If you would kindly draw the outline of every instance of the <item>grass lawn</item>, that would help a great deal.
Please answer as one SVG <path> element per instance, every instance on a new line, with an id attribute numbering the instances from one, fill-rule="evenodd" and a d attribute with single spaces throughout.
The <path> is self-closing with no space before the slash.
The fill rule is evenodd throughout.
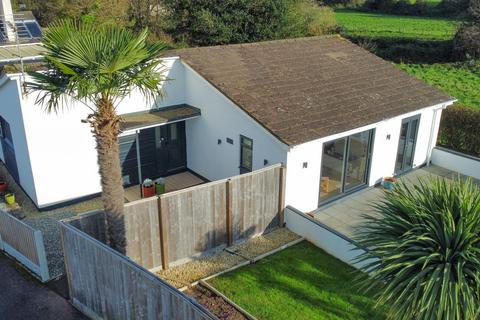
<path id="1" fill-rule="evenodd" d="M 381 14 L 372 13 L 343 9 L 336 9 L 336 18 L 339 24 L 344 28 L 346 36 L 351 36 L 375 38 L 387 38 L 391 39 L 398 38 L 405 38 L 423 40 L 449 40 L 454 36 L 457 27 L 458 21 L 445 18 L 422 17 Z"/>
<path id="2" fill-rule="evenodd" d="M 472 108 L 480 109 L 480 71 L 475 71 L 456 63 L 446 63 L 444 64 L 399 64 L 398 66 L 409 73 L 441 89 L 445 92 L 459 100 L 459 103 Z"/>
<path id="3" fill-rule="evenodd" d="M 357 271 L 306 241 L 261 260 L 254 265 L 247 266 L 208 281 L 214 286 L 235 302 L 259 319 L 384 319 L 384 313 L 373 308 L 374 301 L 368 295 L 358 292 L 354 284 Z"/>

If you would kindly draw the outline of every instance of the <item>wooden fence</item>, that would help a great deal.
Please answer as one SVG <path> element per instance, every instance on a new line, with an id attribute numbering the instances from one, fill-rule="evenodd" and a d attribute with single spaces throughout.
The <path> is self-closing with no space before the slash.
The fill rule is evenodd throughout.
<path id="1" fill-rule="evenodd" d="M 90 236 L 67 223 L 61 222 L 61 231 L 66 270 L 68 279 L 70 296 L 72 304 L 92 319 L 193 319 L 216 319 L 209 311 L 184 294 L 122 255 Z"/>
<path id="2" fill-rule="evenodd" d="M 269 231 L 283 224 L 285 168 L 280 165 L 270 167 L 232 178 L 209 183 L 126 204 L 124 226 L 127 246 L 126 255 L 145 268 L 150 269 L 163 268 L 182 263 L 196 256 L 204 254 L 208 251 L 218 249 Z M 85 221 L 73 221 L 69 222 L 99 240 L 104 236 L 104 230 L 95 226 L 90 226 L 91 223 L 105 225 L 103 213 L 96 213 L 77 218 Z"/>
<path id="3" fill-rule="evenodd" d="M 4 251 L 16 259 L 35 274 L 44 282 L 48 281 L 50 278 L 44 245 L 42 232 L 33 228 L 9 214 L 0 210 L 0 249 Z"/>

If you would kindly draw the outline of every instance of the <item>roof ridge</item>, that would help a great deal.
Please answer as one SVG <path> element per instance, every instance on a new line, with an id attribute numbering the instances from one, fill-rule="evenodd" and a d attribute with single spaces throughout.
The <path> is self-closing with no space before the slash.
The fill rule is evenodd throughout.
<path id="1" fill-rule="evenodd" d="M 200 46 L 174 49 L 174 51 L 178 52 L 194 50 L 231 47 L 231 48 L 240 47 L 244 47 L 259 46 L 268 45 L 274 43 L 287 43 L 307 41 L 312 41 L 320 39 L 326 39 L 335 38 L 344 40 L 349 41 L 343 37 L 339 34 L 329 34 L 327 35 L 314 36 L 306 37 L 280 39 L 260 41 L 255 42 L 239 43 L 227 44 L 204 46 Z"/>

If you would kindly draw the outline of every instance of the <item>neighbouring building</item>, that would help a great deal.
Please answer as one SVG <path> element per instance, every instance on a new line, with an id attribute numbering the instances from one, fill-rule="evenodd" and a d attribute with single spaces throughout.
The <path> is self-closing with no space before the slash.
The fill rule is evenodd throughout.
<path id="1" fill-rule="evenodd" d="M 177 50 L 168 53 L 164 59 L 164 73 L 170 80 L 163 85 L 166 97 L 148 105 L 138 91 L 120 104 L 118 111 L 124 119 L 120 138 L 121 160 L 125 185 L 135 185 L 147 178 L 155 178 L 189 170 L 209 180 L 217 180 L 251 171 L 280 162 L 287 165 L 286 203 L 304 211 L 311 211 L 328 202 L 365 187 L 374 185 L 386 176 L 397 175 L 427 163 L 436 141 L 442 109 L 453 103 L 454 99 L 339 36 L 330 36 Z M 37 94 L 25 94 L 22 89 L 23 74 L 3 74 L 0 80 L 0 119 L 2 127 L 0 158 L 39 208 L 45 208 L 101 192 L 94 139 L 87 124 L 81 122 L 90 112 L 84 105 L 72 102 L 69 109 L 57 114 L 47 114 L 36 102 Z"/>

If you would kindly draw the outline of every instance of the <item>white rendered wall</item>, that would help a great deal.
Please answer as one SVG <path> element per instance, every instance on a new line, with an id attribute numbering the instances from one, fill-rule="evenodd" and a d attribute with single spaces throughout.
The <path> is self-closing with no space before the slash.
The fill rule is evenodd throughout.
<path id="1" fill-rule="evenodd" d="M 480 158 L 475 157 L 464 154 L 444 148 L 435 148 L 433 151 L 431 160 L 432 164 L 451 170 L 476 179 L 480 180 Z"/>
<path id="2" fill-rule="evenodd" d="M 255 170 L 278 163 L 286 163 L 288 147 L 279 141 L 209 83 L 189 67 L 185 65 L 185 102 L 201 109 L 201 117 L 186 122 L 186 131 L 188 167 L 194 171 L 210 180 L 217 180 L 239 174 L 240 156 L 240 134 L 253 139 L 253 170 Z M 233 145 L 226 142 L 226 138 L 232 138 Z M 264 165 L 264 159 L 268 160 L 268 164 Z M 218 145 L 218 139 L 222 141 Z"/>
<path id="3" fill-rule="evenodd" d="M 77 102 L 68 102 L 69 108 L 61 111 L 57 114 L 47 114 L 35 101 L 38 94 L 34 93 L 22 98 L 23 123 L 26 129 L 26 134 L 33 178 L 27 183 L 21 182 L 24 188 L 31 186 L 36 190 L 31 196 L 39 207 L 44 207 L 94 194 L 101 191 L 94 137 L 93 139 L 89 125 L 81 122 L 88 115 L 90 110 L 82 104 Z M 164 86 L 166 97 L 157 103 L 153 102 L 147 104 L 141 93 L 136 90 L 118 106 L 118 112 L 122 114 L 143 111 L 158 107 L 180 104 L 184 103 L 183 88 L 183 67 L 177 59 L 164 59 L 166 67 L 165 75 L 172 80 L 167 82 Z M 28 159 L 27 155 L 17 154 L 17 160 Z M 14 104 L 19 108 L 19 103 Z M 2 87 L 0 93 L 4 92 Z"/>
<path id="4" fill-rule="evenodd" d="M 16 80 L 11 80 L 3 77 L 0 81 L 0 114 L 10 125 L 14 147 L 20 182 L 23 188 L 34 201 L 36 200 L 36 193 L 34 180 L 31 168 L 29 153 L 22 113 L 20 101 L 21 95 L 19 84 Z M 3 162 L 5 161 L 2 148 L 0 145 L 0 158 Z"/>
<path id="5" fill-rule="evenodd" d="M 420 123 L 414 159 L 414 168 L 425 164 L 432 149 L 435 145 L 439 123 L 439 115 L 434 119 L 434 111 L 442 108 L 441 104 L 374 124 L 339 134 L 334 135 L 316 140 L 292 147 L 288 154 L 286 188 L 286 203 L 304 212 L 309 212 L 317 209 L 319 198 L 320 178 L 322 149 L 323 143 L 370 129 L 375 129 L 369 180 L 367 185 L 372 186 L 381 181 L 382 177 L 394 175 L 394 171 L 402 119 L 421 114 Z M 307 167 L 303 168 L 306 161 Z"/>

